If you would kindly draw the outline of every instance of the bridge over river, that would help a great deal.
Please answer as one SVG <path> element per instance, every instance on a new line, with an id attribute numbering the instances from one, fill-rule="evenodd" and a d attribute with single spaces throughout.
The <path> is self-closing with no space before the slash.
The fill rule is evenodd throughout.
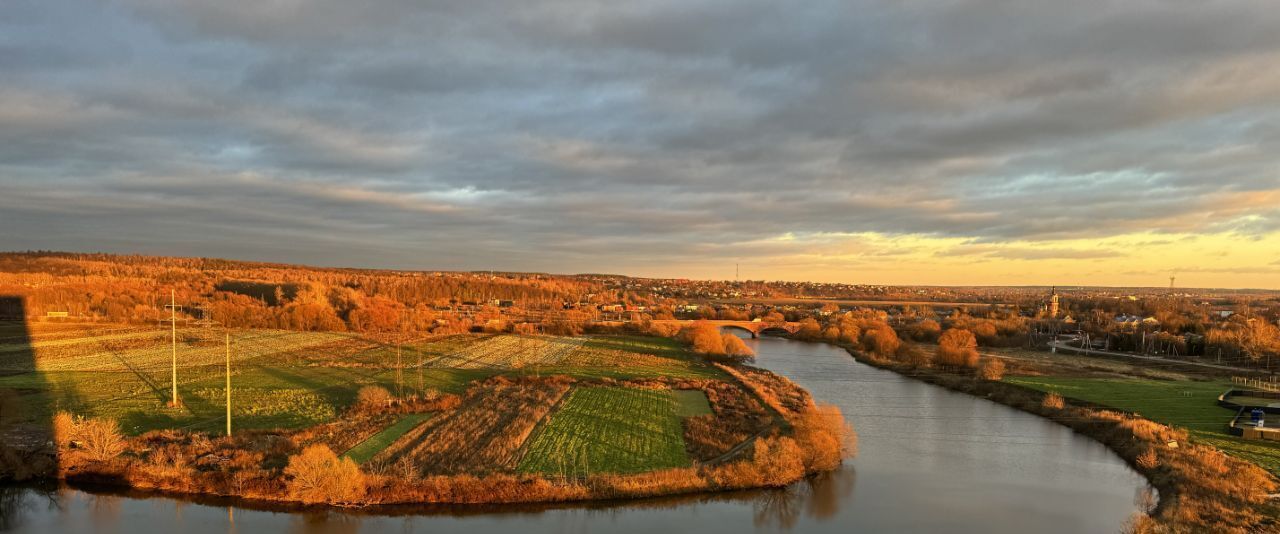
<path id="1" fill-rule="evenodd" d="M 749 332 L 753 338 L 758 338 L 760 334 L 771 331 L 779 333 L 795 334 L 799 329 L 801 323 L 795 322 L 777 322 L 734 320 L 702 320 L 718 328 L 731 328 L 743 330 Z M 672 324 L 681 327 L 693 324 L 700 321 L 694 320 L 653 320 L 652 324 Z"/>

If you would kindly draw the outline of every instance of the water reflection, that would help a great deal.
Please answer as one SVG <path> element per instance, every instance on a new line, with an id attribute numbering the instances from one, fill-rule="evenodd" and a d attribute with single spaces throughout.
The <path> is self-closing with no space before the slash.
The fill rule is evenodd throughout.
<path id="1" fill-rule="evenodd" d="M 856 472 L 851 466 L 836 471 L 816 476 L 783 489 L 763 492 L 753 499 L 753 522 L 757 529 L 765 529 L 790 531 L 797 525 L 802 517 L 822 522 L 836 516 L 842 502 L 846 502 L 852 500 L 856 479 Z"/>
<path id="2" fill-rule="evenodd" d="M 751 340 L 759 355 L 758 364 L 793 378 L 822 401 L 836 403 L 859 431 L 859 457 L 840 470 L 778 490 L 673 497 L 638 501 L 541 506 L 418 506 L 347 510 L 264 506 L 212 497 L 181 500 L 134 492 L 10 486 L 0 493 L 0 530 L 17 533 L 176 532 L 187 534 L 275 531 L 314 534 L 417 532 L 483 534 L 494 532 L 698 532 L 704 534 L 787 531 L 844 533 L 849 531 L 894 532 L 1115 532 L 1131 512 L 1151 505 L 1145 482 L 1102 446 L 1053 423 L 987 401 L 951 392 L 854 362 L 848 355 L 832 347 L 774 339 Z"/>

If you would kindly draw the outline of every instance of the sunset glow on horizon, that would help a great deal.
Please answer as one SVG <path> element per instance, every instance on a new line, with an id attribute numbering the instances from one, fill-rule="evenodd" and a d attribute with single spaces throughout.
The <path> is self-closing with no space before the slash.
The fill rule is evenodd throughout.
<path id="1" fill-rule="evenodd" d="M 113 3 L 14 1 L 0 7 L 0 65 L 0 251 L 37 249 L 215 257 L 317 265 L 435 270 L 500 270 L 720 279 L 745 278 L 880 284 L 1166 286 L 1171 275 L 1181 287 L 1280 288 L 1280 25 L 1280 10 L 1255 2 L 1102 2 L 1087 10 L 1058 2 L 997 3 L 966 1 L 909 7 L 880 2 L 644 2 L 606 9 L 574 1 L 531 2 L 517 6 L 406 4 L 367 10 L 346 2 L 232 4 L 135 0 Z"/>

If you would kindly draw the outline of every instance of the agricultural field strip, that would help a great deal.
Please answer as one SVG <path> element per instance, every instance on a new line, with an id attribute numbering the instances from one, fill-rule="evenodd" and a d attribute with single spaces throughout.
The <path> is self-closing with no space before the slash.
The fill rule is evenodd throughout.
<path id="1" fill-rule="evenodd" d="M 672 393 L 677 401 L 679 409 L 678 414 L 683 417 L 694 417 L 704 415 L 711 415 L 714 413 L 705 392 L 698 389 L 683 389 L 681 390 L 673 390 Z"/>
<path id="2" fill-rule="evenodd" d="M 595 375 L 599 373 L 583 373 L 585 369 L 608 369 L 638 376 L 720 376 L 714 368 L 697 364 L 687 359 L 651 354 L 656 350 L 661 353 L 662 348 L 638 345 L 634 351 L 615 348 L 626 344 L 602 344 L 598 338 L 500 335 L 484 338 L 442 355 L 426 359 L 422 365 L 439 368 L 488 369 L 508 370 L 513 369 L 545 369 L 552 373 L 561 373 L 577 376 Z"/>
<path id="3" fill-rule="evenodd" d="M 551 416 L 550 420 L 533 439 L 519 466 L 522 472 L 539 472 L 572 476 L 595 472 L 637 472 L 690 465 L 683 439 L 683 431 L 677 411 L 677 402 L 670 391 L 612 387 L 581 387 L 574 390 L 566 403 Z"/>
<path id="4" fill-rule="evenodd" d="M 179 387 L 185 390 L 187 386 L 195 385 L 213 380 L 216 387 L 221 383 L 222 367 L 215 365 L 211 372 L 193 374 L 190 368 L 185 369 L 179 376 Z M 134 373 L 148 387 L 141 387 L 133 392 L 104 399 L 94 399 L 94 402 L 107 403 L 131 399 L 152 393 L 155 387 L 145 375 L 140 373 Z M 272 368 L 267 366 L 254 365 L 247 368 L 243 365 L 248 362 L 242 360 L 236 362 L 240 365 L 233 367 L 232 375 L 236 377 L 242 377 L 247 373 L 251 373 Z M 315 393 L 351 387 L 351 384 L 335 384 L 319 388 L 310 388 L 307 390 Z M 232 388 L 236 391 L 247 391 L 256 387 L 237 385 Z M 363 373 L 370 382 L 376 381 L 377 373 Z M 275 356 L 275 354 L 269 354 L 263 357 Z M 169 382 L 165 382 L 166 388 Z"/>
<path id="5" fill-rule="evenodd" d="M 470 399 L 462 406 L 410 442 L 403 443 L 392 455 L 412 457 L 425 472 L 440 473 L 478 472 L 490 470 L 513 471 L 520 460 L 519 454 L 535 426 L 570 389 L 569 384 L 557 383 L 507 387 L 487 390 Z"/>
<path id="6" fill-rule="evenodd" d="M 237 413 L 248 415 L 266 415 L 291 412 L 299 414 L 294 420 L 315 424 L 329 420 L 337 415 L 337 410 L 342 407 L 328 404 L 323 398 L 322 393 L 337 391 L 348 391 L 353 395 L 360 386 L 376 383 L 376 373 L 364 372 L 354 372 L 355 374 L 342 378 L 340 382 L 318 387 L 313 386 L 281 388 L 277 387 L 263 388 L 260 384 L 243 387 L 233 387 L 233 398 L 257 395 L 273 403 L 265 407 L 260 404 L 246 403 L 249 407 L 243 411 L 237 407 Z M 212 411 L 210 417 L 204 417 L 174 428 L 183 429 L 203 428 L 212 424 L 214 429 L 223 420 L 224 414 L 219 410 Z M 271 408 L 280 407 L 277 397 L 292 397 L 294 400 L 291 406 L 284 406 L 288 410 Z M 215 404 L 221 399 L 220 394 L 224 391 L 215 387 L 208 388 Z M 279 370 L 257 366 L 257 370 L 275 371 Z M 350 369 L 334 369 L 346 373 L 354 373 Z M 307 426 L 302 424 L 291 424 L 292 427 Z M 216 404 L 219 409 L 224 404 Z M 197 390 L 193 394 L 200 395 Z M 195 412 L 191 416 L 199 416 Z"/>
<path id="7" fill-rule="evenodd" d="M 103 329 L 75 330 L 70 329 L 45 332 L 34 330 L 29 331 L 24 335 L 7 335 L 0 338 L 0 352 L 29 348 L 42 345 L 46 346 L 58 342 L 76 342 L 77 340 L 98 337 L 115 336 L 134 333 L 142 335 L 153 333 L 170 332 L 153 326 L 145 327 L 127 327 Z"/>
<path id="8" fill-rule="evenodd" d="M 81 336 L 62 339 L 45 340 L 29 338 L 25 341 L 18 340 L 4 343 L 0 343 L 0 353 L 21 352 L 23 351 L 45 349 L 85 343 L 99 343 L 109 341 L 118 341 L 158 336 L 168 332 L 154 329 L 140 331 L 134 330 L 118 333 L 112 333 L 103 335 Z"/>
<path id="9" fill-rule="evenodd" d="M 157 393 L 157 385 L 143 373 L 129 373 L 136 375 L 138 379 L 137 386 L 130 392 L 102 398 L 92 394 L 97 388 L 85 388 L 83 382 L 75 381 L 82 386 L 75 388 L 77 396 L 84 397 L 84 401 L 100 405 L 107 405 Z M 209 381 L 213 377 L 218 384 L 210 384 L 217 387 L 221 379 L 212 375 L 222 376 L 220 361 L 212 373 L 197 373 L 193 376 L 192 369 L 186 367 L 180 375 L 179 385 L 186 391 L 187 386 Z M 61 390 L 71 386 L 58 381 L 51 381 L 52 376 L 46 376 L 44 380 L 22 380 L 22 374 L 3 378 L 4 381 L 39 382 L 45 387 L 51 387 Z M 355 382 L 334 384 L 319 388 L 311 388 L 311 393 L 322 393 L 329 390 L 339 390 L 359 385 Z M 241 360 L 232 373 L 238 377 L 247 372 L 253 373 L 255 369 L 266 369 L 265 367 L 253 366 L 248 368 L 244 368 L 245 361 Z M 358 383 L 376 382 L 376 372 L 371 373 L 359 373 L 364 380 Z M 220 417 L 213 417 L 189 423 L 187 427 L 204 424 L 210 421 L 217 421 Z M 237 390 L 251 395 L 252 387 L 236 386 Z M 111 378 L 111 384 L 121 384 L 121 376 Z M 317 350 L 325 348 L 325 344 L 308 347 L 308 350 Z M 118 375 L 118 371 L 104 371 Z M 36 376 L 36 374 L 29 373 L 24 376 Z M 265 356 L 274 356 L 277 354 L 268 354 Z M 162 384 L 167 387 L 168 381 Z M 90 371 L 95 374 L 101 372 Z"/>
<path id="10" fill-rule="evenodd" d="M 427 360 L 426 365 L 469 369 L 486 368 L 514 369 L 532 365 L 546 366 L 558 364 L 566 360 L 585 343 L 585 338 L 534 336 L 498 335 L 479 342 L 470 344 L 444 355 Z"/>
<path id="11" fill-rule="evenodd" d="M 161 371 L 170 367 L 171 347 L 163 342 L 150 347 L 116 350 L 100 345 L 83 350 L 63 350 L 56 354 L 43 354 L 37 349 L 35 371 Z M 234 363 L 261 357 L 287 353 L 343 339 L 344 335 L 312 332 L 264 331 L 238 332 L 233 339 L 232 356 Z M 183 366 L 217 365 L 224 361 L 224 346 L 216 340 L 207 340 L 205 345 L 193 346 L 188 343 L 179 346 L 179 362 Z M 14 363 L 0 359 L 0 369 L 11 370 L 32 370 L 27 368 L 16 369 Z"/>
<path id="12" fill-rule="evenodd" d="M 364 463 L 373 458 L 403 436 L 432 417 L 435 414 L 425 413 L 417 413 L 415 414 L 407 414 L 370 437 L 347 450 L 343 455 L 351 458 L 358 463 Z"/>

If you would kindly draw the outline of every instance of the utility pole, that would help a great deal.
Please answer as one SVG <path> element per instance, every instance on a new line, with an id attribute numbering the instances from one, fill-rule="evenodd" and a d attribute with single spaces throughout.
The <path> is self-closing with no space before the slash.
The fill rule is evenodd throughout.
<path id="1" fill-rule="evenodd" d="M 176 409 L 179 405 L 177 384 L 176 363 L 176 295 L 175 290 L 171 289 L 171 303 L 167 306 L 171 312 L 171 316 L 170 320 L 171 326 L 171 356 L 172 372 L 171 376 L 172 386 L 172 391 L 171 406 Z"/>
<path id="2" fill-rule="evenodd" d="M 232 412 L 231 395 L 231 367 L 230 344 L 230 336 L 228 331 L 225 338 L 225 352 L 226 356 L 225 363 L 225 374 L 226 412 L 226 434 L 229 438 L 232 434 L 232 427 L 231 416 Z"/>

